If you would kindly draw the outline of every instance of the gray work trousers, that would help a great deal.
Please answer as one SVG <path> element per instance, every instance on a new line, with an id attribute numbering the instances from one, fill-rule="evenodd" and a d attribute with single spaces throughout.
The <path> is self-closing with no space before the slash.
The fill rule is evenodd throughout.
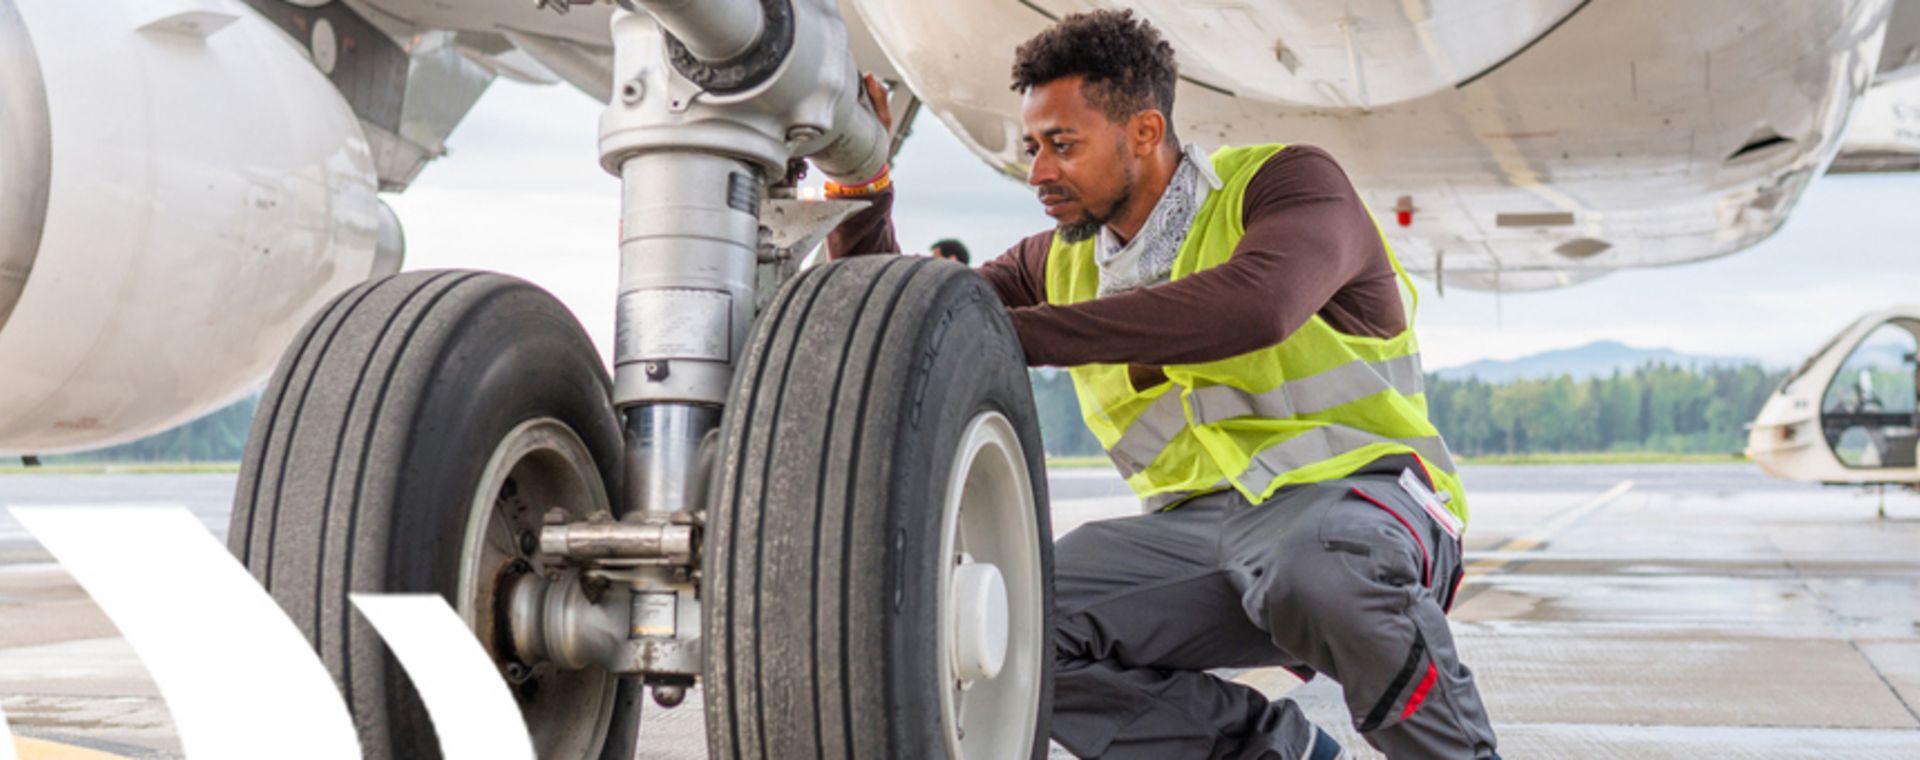
<path id="1" fill-rule="evenodd" d="M 1052 730 L 1055 741 L 1082 758 L 1292 760 L 1301 756 L 1316 730 L 1292 700 L 1270 701 L 1253 688 L 1210 675 L 1208 669 L 1281 666 L 1305 675 L 1317 670 L 1340 684 L 1358 732 L 1390 758 L 1487 758 L 1495 752 L 1496 740 L 1468 668 L 1460 664 L 1444 612 L 1457 588 L 1461 564 L 1460 546 L 1397 481 L 1403 467 L 1420 467 L 1411 457 L 1389 457 L 1346 479 L 1286 488 L 1263 504 L 1252 505 L 1234 491 L 1200 497 L 1169 511 L 1089 523 L 1062 537 L 1056 545 L 1056 685 Z"/>

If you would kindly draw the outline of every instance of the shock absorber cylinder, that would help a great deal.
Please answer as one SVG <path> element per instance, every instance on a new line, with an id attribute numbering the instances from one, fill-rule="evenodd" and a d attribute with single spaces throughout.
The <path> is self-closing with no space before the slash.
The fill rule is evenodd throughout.
<path id="1" fill-rule="evenodd" d="M 613 402 L 623 415 L 626 428 L 626 483 L 613 524 L 549 526 L 544 534 L 554 556 L 621 584 L 624 598 L 603 596 L 598 604 L 625 601 L 627 608 L 592 619 L 627 620 L 627 643 L 615 672 L 642 674 L 663 703 L 678 701 L 699 665 L 698 531 L 712 440 L 754 317 L 757 266 L 768 234 L 758 217 L 769 180 L 779 180 L 793 157 L 810 156 L 830 177 L 861 180 L 883 167 L 890 141 L 870 109 L 860 103 L 861 82 L 832 0 L 624 0 L 610 23 L 615 52 L 613 96 L 600 120 L 601 165 L 623 181 Z M 528 628 L 521 637 L 551 649 L 557 645 Z"/>

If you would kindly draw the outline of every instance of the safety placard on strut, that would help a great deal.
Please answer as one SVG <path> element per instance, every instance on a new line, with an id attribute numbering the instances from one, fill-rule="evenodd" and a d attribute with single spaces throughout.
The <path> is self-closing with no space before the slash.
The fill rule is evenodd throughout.
<path id="1" fill-rule="evenodd" d="M 1400 486 L 1417 501 L 1438 525 L 1454 539 L 1459 539 L 1464 526 L 1460 519 L 1445 507 L 1438 495 L 1432 490 L 1410 469 L 1404 469 L 1399 479 Z"/>
<path id="2" fill-rule="evenodd" d="M 759 188 L 753 177 L 741 172 L 734 172 L 729 175 L 728 188 L 728 205 L 735 210 L 750 214 L 755 212 L 759 203 Z"/>
<path id="3" fill-rule="evenodd" d="M 729 360 L 732 328 L 732 296 L 724 291 L 676 288 L 633 290 L 621 295 L 618 304 L 621 330 L 617 338 L 617 363 L 666 359 Z"/>

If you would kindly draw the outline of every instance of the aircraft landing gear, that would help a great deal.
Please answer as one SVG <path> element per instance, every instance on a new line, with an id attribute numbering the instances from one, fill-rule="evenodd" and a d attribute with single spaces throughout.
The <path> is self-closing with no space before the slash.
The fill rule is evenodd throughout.
<path id="1" fill-rule="evenodd" d="M 704 679 L 710 753 L 716 760 L 861 757 L 1044 758 L 1051 693 L 1051 541 L 1038 427 L 1019 345 L 992 289 L 963 266 L 884 256 L 821 266 L 796 277 L 799 261 L 848 209 L 791 199 L 788 162 L 802 156 L 842 181 L 870 177 L 885 163 L 892 140 L 860 102 L 860 80 L 831 0 L 623 0 L 659 13 L 614 13 L 616 93 L 601 120 L 602 165 L 622 178 L 623 206 L 617 342 L 611 380 L 578 325 L 550 295 L 509 277 L 469 272 L 415 272 L 368 283 L 337 298 L 297 338 L 268 389 L 246 454 L 229 543 L 306 634 L 348 698 L 370 758 L 436 757 L 438 745 L 423 705 L 371 629 L 351 615 L 347 592 L 432 592 L 447 598 L 480 640 L 518 701 L 541 758 L 633 758 L 643 690 L 670 707 Z"/>

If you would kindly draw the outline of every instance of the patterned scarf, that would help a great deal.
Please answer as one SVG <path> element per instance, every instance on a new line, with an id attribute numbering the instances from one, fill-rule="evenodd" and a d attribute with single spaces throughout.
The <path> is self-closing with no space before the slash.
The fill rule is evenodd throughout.
<path id="1" fill-rule="evenodd" d="M 1096 238 L 1094 254 L 1100 277 L 1098 295 L 1102 297 L 1167 282 L 1176 256 L 1188 233 L 1199 208 L 1222 183 L 1212 170 L 1210 158 L 1196 146 L 1190 143 L 1183 147 L 1180 163 L 1148 219 L 1133 239 L 1123 244 L 1109 227 L 1102 227 Z"/>

